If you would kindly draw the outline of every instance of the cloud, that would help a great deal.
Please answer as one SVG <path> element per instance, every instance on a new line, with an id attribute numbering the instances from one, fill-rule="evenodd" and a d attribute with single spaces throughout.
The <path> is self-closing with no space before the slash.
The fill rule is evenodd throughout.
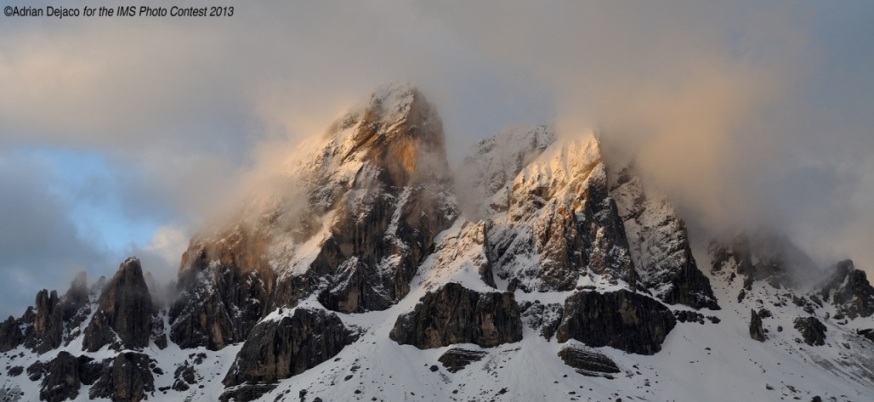
<path id="1" fill-rule="evenodd" d="M 874 91 L 872 29 L 863 16 L 871 15 L 871 5 L 859 2 L 842 7 L 741 2 L 702 4 L 677 3 L 553 2 L 548 5 L 520 2 L 433 3 L 392 1 L 376 3 L 297 2 L 286 4 L 238 4 L 235 17 L 220 20 L 158 19 L 32 21 L 6 19 L 0 33 L 0 148 L 12 151 L 37 147 L 59 148 L 105 156 L 107 168 L 124 172 L 96 187 L 92 197 L 105 199 L 110 192 L 120 205 L 121 223 L 149 220 L 152 228 L 164 227 L 191 234 L 219 205 L 239 197 L 253 180 L 275 174 L 275 165 L 307 136 L 322 134 L 332 120 L 381 83 L 405 79 L 419 86 L 443 117 L 451 162 L 458 162 L 472 143 L 508 125 L 554 123 L 563 136 L 599 129 L 617 153 L 634 157 L 650 179 L 664 188 L 694 222 L 707 227 L 761 221 L 764 217 L 791 231 L 794 238 L 826 260 L 845 254 L 874 272 L 869 219 L 872 198 L 871 163 Z M 40 199 L 50 181 L 43 169 L 22 169 L 18 186 Z M 130 247 L 156 253 L 155 264 L 164 263 L 171 248 L 149 249 L 148 240 Z M 55 200 L 56 222 L 70 222 L 70 204 Z M 75 245 L 87 251 L 98 248 L 86 238 Z"/>
<path id="2" fill-rule="evenodd" d="M 32 160 L 0 153 L 0 207 L 0 270 L 4 279 L 0 285 L 0 292 L 3 296 L 3 301 L 0 305 L 0 313 L 4 317 L 11 315 L 19 316 L 27 305 L 33 304 L 36 291 L 43 288 L 58 289 L 62 294 L 68 287 L 74 273 L 79 271 L 106 272 L 104 253 L 80 237 L 77 230 L 68 213 L 69 206 L 60 201 L 44 186 L 34 183 L 52 183 L 53 177 L 50 167 Z"/>
<path id="3" fill-rule="evenodd" d="M 153 236 L 148 243 L 141 247 L 134 249 L 131 253 L 139 258 L 146 271 L 151 273 L 158 284 L 165 284 L 173 280 L 178 272 L 181 254 L 186 250 L 191 235 L 186 228 L 171 226 L 161 226 L 156 229 Z"/>

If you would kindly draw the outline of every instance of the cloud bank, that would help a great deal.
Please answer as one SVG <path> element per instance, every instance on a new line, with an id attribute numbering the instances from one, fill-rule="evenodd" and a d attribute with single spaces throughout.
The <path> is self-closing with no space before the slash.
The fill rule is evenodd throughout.
<path id="1" fill-rule="evenodd" d="M 447 4 L 390 2 L 305 2 L 290 4 L 236 4 L 235 17 L 224 19 L 81 19 L 47 20 L 5 19 L 0 31 L 0 160 L 16 169 L 3 169 L 4 196 L 0 204 L 5 249 L 22 252 L 1 254 L 0 270 L 30 296 L 40 287 L 66 287 L 25 277 L 56 272 L 81 267 L 111 274 L 121 253 L 152 255 L 155 267 L 171 276 L 177 267 L 170 244 L 193 233 L 215 209 L 236 197 L 304 137 L 321 134 L 333 120 L 380 83 L 403 80 L 413 82 L 436 104 L 444 121 L 451 162 L 458 162 L 472 143 L 514 123 L 554 123 L 562 136 L 598 130 L 612 154 L 629 159 L 677 202 L 692 225 L 714 231 L 765 222 L 782 228 L 823 264 L 846 256 L 874 274 L 874 213 L 874 115 L 868 110 L 874 99 L 874 29 L 865 17 L 874 14 L 871 3 L 855 2 L 833 5 L 739 2 L 713 4 L 604 2 L 480 2 Z M 105 186 L 65 186 L 66 176 L 49 171 L 30 156 L 36 149 L 98 155 L 105 170 L 115 173 Z M 90 224 L 93 230 L 129 225 L 152 235 L 118 233 L 120 246 L 105 248 L 106 239 L 82 228 L 111 203 L 124 204 L 107 224 Z M 66 165 L 72 173 L 84 169 L 77 161 Z M 91 198 L 72 188 L 91 190 Z M 20 231 L 35 233 L 31 236 L 12 236 Z M 101 177 L 85 169 L 84 177 Z"/>

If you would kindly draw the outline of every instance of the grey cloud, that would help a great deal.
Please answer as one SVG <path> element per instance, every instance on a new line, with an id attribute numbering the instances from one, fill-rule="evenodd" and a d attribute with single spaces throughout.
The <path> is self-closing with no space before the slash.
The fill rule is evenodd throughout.
<path id="1" fill-rule="evenodd" d="M 25 306 L 33 304 L 35 293 L 42 288 L 57 289 L 62 293 L 67 289 L 76 271 L 87 271 L 90 275 L 107 272 L 105 256 L 91 244 L 79 237 L 77 229 L 70 219 L 68 206 L 59 201 L 45 186 L 53 181 L 49 168 L 32 161 L 0 153 L 0 211 L 0 273 L 3 279 L 0 283 L 0 291 L 3 295 L 3 302 L 0 306 L 0 313 L 4 317 L 11 315 L 20 316 Z"/>
<path id="2" fill-rule="evenodd" d="M 687 3 L 475 2 L 399 2 L 341 2 L 246 3 L 236 5 L 238 14 L 226 20 L 144 19 L 98 22 L 87 20 L 40 23 L 13 21 L 0 27 L 0 111 L 1 147 L 48 146 L 80 148 L 105 154 L 134 173 L 104 191 L 119 191 L 130 216 L 158 216 L 189 231 L 217 205 L 236 197 L 241 181 L 253 179 L 253 172 L 269 171 L 275 158 L 307 136 L 321 134 L 331 121 L 372 89 L 385 81 L 408 80 L 421 87 L 443 116 L 451 157 L 457 162 L 471 143 L 513 123 L 553 123 L 567 136 L 597 127 L 621 154 L 634 155 L 651 180 L 664 188 L 699 226 L 723 226 L 730 222 L 756 222 L 776 215 L 798 241 L 828 258 L 843 253 L 874 273 L 874 256 L 866 251 L 873 240 L 864 217 L 872 205 L 871 162 L 874 93 L 872 29 L 863 16 L 871 15 L 871 6 L 857 2 L 846 7 L 750 2 Z M 810 185 L 799 181 L 811 172 Z"/>

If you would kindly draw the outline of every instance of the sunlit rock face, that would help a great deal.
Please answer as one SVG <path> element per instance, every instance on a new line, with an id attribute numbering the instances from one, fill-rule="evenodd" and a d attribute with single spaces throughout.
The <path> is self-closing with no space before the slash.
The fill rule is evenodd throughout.
<path id="1" fill-rule="evenodd" d="M 633 288 L 637 279 L 622 221 L 614 199 L 609 194 L 606 168 L 602 160 L 599 143 L 593 136 L 585 136 L 580 140 L 556 142 L 554 134 L 544 126 L 509 130 L 479 143 L 460 169 L 458 177 L 468 177 L 468 185 L 475 187 L 473 191 L 486 200 L 473 210 L 484 218 L 488 224 L 489 254 L 495 276 L 525 291 L 570 290 L 581 284 L 602 282 L 616 284 L 620 281 Z"/>
<path id="2" fill-rule="evenodd" d="M 214 236 L 195 239 L 184 256 L 178 286 L 181 293 L 170 309 L 171 340 L 187 347 L 202 345 L 215 350 L 244 339 L 261 317 L 275 307 L 296 305 L 299 300 L 314 294 L 326 308 L 344 313 L 386 309 L 409 292 L 409 283 L 423 257 L 433 246 L 435 236 L 450 225 L 458 215 L 446 160 L 442 126 L 436 111 L 418 90 L 406 85 L 391 85 L 378 89 L 364 106 L 339 119 L 323 137 L 301 147 L 309 150 L 286 163 L 287 182 L 296 186 L 271 198 L 253 199 L 241 221 Z"/>

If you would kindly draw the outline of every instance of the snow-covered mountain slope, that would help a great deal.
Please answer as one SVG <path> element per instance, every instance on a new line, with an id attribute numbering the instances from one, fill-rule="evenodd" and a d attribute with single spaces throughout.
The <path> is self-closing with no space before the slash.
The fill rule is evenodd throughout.
<path id="1" fill-rule="evenodd" d="M 590 133 L 560 140 L 545 126 L 514 127 L 480 143 L 454 174 L 447 168 L 440 119 L 418 90 L 403 84 L 379 88 L 362 106 L 337 121 L 326 134 L 305 144 L 284 164 L 288 187 L 251 199 L 232 222 L 192 240 L 170 292 L 148 279 L 137 259 L 127 259 L 113 277 L 90 286 L 82 275 L 65 295 L 41 291 L 33 308 L 0 324 L 0 401 L 62 400 L 273 401 L 517 401 L 540 400 L 603 401 L 870 400 L 874 387 L 874 291 L 864 273 L 845 260 L 823 273 L 786 239 L 758 234 L 711 243 L 709 254 L 695 255 L 682 219 L 667 198 L 648 188 L 632 168 L 605 164 L 599 141 Z"/>

